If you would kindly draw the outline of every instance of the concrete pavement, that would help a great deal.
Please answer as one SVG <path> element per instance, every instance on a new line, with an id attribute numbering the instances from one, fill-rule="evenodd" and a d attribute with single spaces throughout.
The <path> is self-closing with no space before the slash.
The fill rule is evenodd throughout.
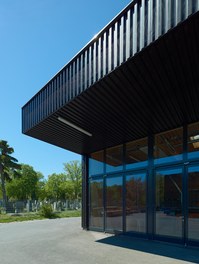
<path id="1" fill-rule="evenodd" d="M 80 218 L 67 218 L 65 219 L 43 220 L 4 224 L 0 224 L 0 263 L 5 264 L 81 264 L 126 264 L 130 263 L 141 264 L 142 263 L 155 264 L 199 263 L 199 249 L 191 248 L 186 248 L 179 246 L 161 243 L 146 241 L 123 236 L 116 237 L 101 233 L 93 232 L 88 232 L 81 229 L 80 224 Z"/>

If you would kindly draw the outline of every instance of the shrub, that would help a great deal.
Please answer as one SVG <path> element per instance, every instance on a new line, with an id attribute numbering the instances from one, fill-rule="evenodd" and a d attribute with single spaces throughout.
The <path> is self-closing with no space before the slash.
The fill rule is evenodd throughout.
<path id="1" fill-rule="evenodd" d="M 0 214 L 5 214 L 5 210 L 4 207 L 0 207 Z"/>
<path id="2" fill-rule="evenodd" d="M 53 210 L 51 205 L 46 203 L 47 204 L 43 204 L 40 209 L 39 212 L 40 216 L 47 218 L 53 218 L 54 216 Z"/>

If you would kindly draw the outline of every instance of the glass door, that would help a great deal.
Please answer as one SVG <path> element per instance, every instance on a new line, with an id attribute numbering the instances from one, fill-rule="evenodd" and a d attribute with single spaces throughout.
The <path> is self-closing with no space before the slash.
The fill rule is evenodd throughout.
<path id="1" fill-rule="evenodd" d="M 122 231 L 123 229 L 123 179 L 122 175 L 119 175 L 115 177 L 108 177 L 106 178 L 105 203 L 106 203 L 105 210 L 105 230 L 109 232 L 113 232 Z"/>
<path id="2" fill-rule="evenodd" d="M 194 165 L 196 166 L 190 166 L 188 169 L 188 240 L 194 241 L 198 241 L 199 243 L 199 165 Z"/>
<path id="3" fill-rule="evenodd" d="M 156 170 L 155 175 L 156 192 L 155 209 L 155 235 L 169 238 L 178 239 L 184 239 L 184 217 L 182 208 L 183 200 L 182 176 L 183 174 L 182 168 L 173 168 L 169 169 L 164 169 Z"/>
<path id="4" fill-rule="evenodd" d="M 103 231 L 104 229 L 104 213 L 103 194 L 103 179 L 101 178 L 92 178 L 94 179 L 90 179 L 90 224 L 90 228 L 98 229 Z"/>
<path id="5" fill-rule="evenodd" d="M 125 195 L 126 193 L 126 202 L 125 200 L 126 206 L 126 215 L 125 213 L 126 219 L 126 232 L 133 232 L 146 233 L 146 172 L 141 172 L 139 173 L 134 173 L 128 174 L 127 173 L 125 182 L 126 190 Z"/>

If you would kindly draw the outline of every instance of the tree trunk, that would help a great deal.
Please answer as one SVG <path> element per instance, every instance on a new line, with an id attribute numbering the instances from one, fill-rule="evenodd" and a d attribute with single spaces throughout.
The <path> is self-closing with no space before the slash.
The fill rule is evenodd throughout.
<path id="1" fill-rule="evenodd" d="M 0 170 L 1 184 L 3 199 L 3 207 L 6 212 L 7 198 L 5 186 L 5 178 L 2 171 L 2 167 L 0 164 Z"/>

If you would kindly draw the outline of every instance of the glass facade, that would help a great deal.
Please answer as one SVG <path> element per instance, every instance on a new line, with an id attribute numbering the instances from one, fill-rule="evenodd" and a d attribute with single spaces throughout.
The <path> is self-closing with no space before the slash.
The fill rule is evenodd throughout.
<path id="1" fill-rule="evenodd" d="M 110 232 L 127 232 L 135 235 L 150 236 L 168 241 L 176 241 L 184 243 L 199 244 L 199 144 L 199 122 L 158 134 L 99 151 L 91 154 L 89 160 L 89 181 L 90 217 L 89 228 L 92 229 Z"/>
<path id="2" fill-rule="evenodd" d="M 89 176 L 93 175 L 102 174 L 104 171 L 104 151 L 100 151 L 98 152 L 93 153 L 90 155 L 89 164 Z"/>
<path id="3" fill-rule="evenodd" d="M 182 169 L 167 169 L 163 170 L 156 171 L 155 179 L 156 183 L 156 213 L 155 222 L 156 224 L 155 229 L 155 233 L 158 235 L 181 237 L 182 237 L 182 197 L 183 193 L 182 192 Z"/>
<path id="4" fill-rule="evenodd" d="M 104 213 L 103 204 L 103 180 L 101 179 L 95 179 L 90 181 L 90 202 L 91 200 L 90 209 L 90 226 L 94 228 L 96 227 L 97 228 L 103 229 L 103 217 Z"/>
<path id="5" fill-rule="evenodd" d="M 183 144 L 183 128 L 179 128 L 174 130 L 169 131 L 156 135 L 155 136 L 154 156 L 155 160 L 154 159 L 155 164 L 162 164 L 170 162 L 174 162 L 182 160 Z"/>
<path id="6" fill-rule="evenodd" d="M 145 233 L 146 231 L 146 174 L 145 172 L 141 172 L 137 174 L 131 174 L 126 176 L 126 231 L 142 232 Z"/>
<path id="7" fill-rule="evenodd" d="M 194 240 L 198 240 L 199 238 L 199 165 L 195 166 L 193 166 L 189 168 L 188 173 L 188 238 Z"/>
<path id="8" fill-rule="evenodd" d="M 122 192 L 123 187 L 123 183 L 121 175 L 116 177 L 106 178 L 106 225 L 105 227 L 106 231 L 122 231 L 123 227 L 122 223 L 123 209 L 123 190 Z"/>
<path id="9" fill-rule="evenodd" d="M 188 136 L 187 140 L 188 144 L 188 158 L 192 159 L 199 158 L 199 123 L 195 123 L 188 126 Z"/>
<path id="10" fill-rule="evenodd" d="M 118 146 L 106 149 L 106 171 L 107 173 L 121 171 L 123 168 L 123 145 L 120 145 Z"/>
<path id="11" fill-rule="evenodd" d="M 130 169 L 137 168 L 146 167 L 148 164 L 148 142 L 147 138 L 142 139 L 126 143 L 125 154 L 125 161 L 126 169 Z"/>

